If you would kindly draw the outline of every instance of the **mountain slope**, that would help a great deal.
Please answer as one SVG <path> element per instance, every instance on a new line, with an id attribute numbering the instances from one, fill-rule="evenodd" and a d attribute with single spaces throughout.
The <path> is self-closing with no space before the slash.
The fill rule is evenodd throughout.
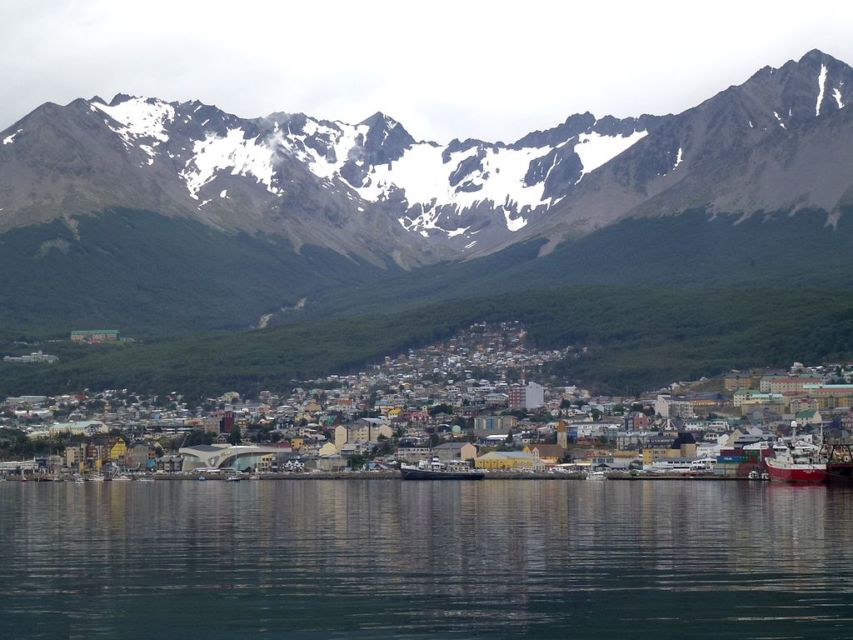
<path id="1" fill-rule="evenodd" d="M 300 300 L 312 300 L 319 289 L 349 290 L 384 277 L 394 268 L 382 268 L 317 247 L 304 247 L 298 254 L 279 237 L 226 233 L 192 219 L 163 216 L 152 212 L 118 209 L 76 220 L 73 228 L 59 221 L 16 229 L 0 236 L 0 280 L 3 284 L 0 323 L 4 335 L 66 335 L 75 327 L 114 327 L 131 336 L 183 333 L 224 329 L 238 330 L 266 324 L 268 315 L 299 306 Z"/>
<path id="2" fill-rule="evenodd" d="M 512 143 L 458 140 L 445 144 L 418 140 L 397 121 L 379 112 L 355 125 L 282 112 L 255 119 L 240 118 L 196 101 L 176 103 L 118 95 L 108 102 L 96 97 L 62 106 L 45 104 L 0 134 L 0 273 L 5 283 L 1 316 L 9 327 L 38 326 L 67 329 L 69 324 L 98 323 L 154 332 L 203 328 L 241 328 L 302 317 L 414 306 L 424 300 L 452 300 L 490 293 L 586 283 L 674 286 L 742 286 L 789 283 L 851 287 L 849 211 L 853 211 L 853 120 L 853 68 L 817 50 L 775 69 L 768 67 L 681 114 L 619 119 L 578 113 L 552 129 L 533 132 Z"/>
<path id="3" fill-rule="evenodd" d="M 853 68 L 817 50 L 777 68 L 765 67 L 741 85 L 728 88 L 694 108 L 668 119 L 655 131 L 592 175 L 572 199 L 566 199 L 528 229 L 526 236 L 543 235 L 551 240 L 546 251 L 563 239 L 604 227 L 626 216 L 679 213 L 699 208 L 726 213 L 744 213 L 821 208 L 834 215 L 844 203 L 841 197 L 853 184 L 849 178 L 850 158 L 840 141 L 850 138 L 845 108 L 853 98 Z M 822 156 L 815 150 L 836 135 L 833 151 Z M 779 170 L 765 170 L 774 164 Z M 799 183 L 794 189 L 791 180 Z"/>

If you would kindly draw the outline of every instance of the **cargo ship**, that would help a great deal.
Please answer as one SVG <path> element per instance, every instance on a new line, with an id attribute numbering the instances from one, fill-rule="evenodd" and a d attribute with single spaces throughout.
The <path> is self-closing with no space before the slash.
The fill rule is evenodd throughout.
<path id="1" fill-rule="evenodd" d="M 400 464 L 400 470 L 403 480 L 481 480 L 486 476 L 483 471 L 473 469 L 469 467 L 459 465 L 449 466 L 434 457 L 430 463 L 422 461 L 417 465 Z"/>

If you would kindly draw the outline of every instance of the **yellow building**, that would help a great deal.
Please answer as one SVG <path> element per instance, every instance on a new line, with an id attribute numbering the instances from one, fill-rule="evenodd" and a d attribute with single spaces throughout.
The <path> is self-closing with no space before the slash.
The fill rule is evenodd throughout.
<path id="1" fill-rule="evenodd" d="M 123 460 L 127 454 L 128 450 L 124 440 L 120 438 L 116 442 L 110 449 L 109 456 L 110 460 L 114 462 L 116 461 Z"/>
<path id="2" fill-rule="evenodd" d="M 339 451 L 335 444 L 330 442 L 327 442 L 320 448 L 318 454 L 320 457 L 324 457 L 337 456 L 339 453 Z"/>
<path id="3" fill-rule="evenodd" d="M 678 458 L 693 458 L 696 456 L 697 446 L 693 437 L 688 434 L 681 434 L 676 437 L 668 437 L 666 436 L 650 438 L 644 447 L 642 453 L 644 465 L 648 465 L 660 460 Z"/>
<path id="4" fill-rule="evenodd" d="M 504 452 L 494 451 L 485 454 L 475 459 L 475 467 L 480 469 L 499 470 L 513 470 L 518 469 L 532 471 L 542 470 L 543 464 L 536 454 L 522 451 L 508 451 Z"/>
<path id="5" fill-rule="evenodd" d="M 272 469 L 272 465 L 276 458 L 276 454 L 265 454 L 259 458 L 255 469 L 257 473 L 269 473 Z"/>

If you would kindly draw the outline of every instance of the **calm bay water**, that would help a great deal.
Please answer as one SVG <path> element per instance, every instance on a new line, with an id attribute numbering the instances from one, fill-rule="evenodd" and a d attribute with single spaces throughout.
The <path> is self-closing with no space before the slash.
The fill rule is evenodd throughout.
<path id="1" fill-rule="evenodd" d="M 537 481 L 430 482 L 306 481 L 38 484 L 0 483 L 0 638 L 428 638 L 586 638 L 590 637 L 825 638 L 853 637 L 853 490 L 779 486 L 760 483 Z"/>

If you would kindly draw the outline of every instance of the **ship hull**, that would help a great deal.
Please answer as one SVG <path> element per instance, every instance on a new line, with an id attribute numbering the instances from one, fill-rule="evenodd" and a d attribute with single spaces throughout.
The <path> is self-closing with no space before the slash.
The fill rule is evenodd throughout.
<path id="1" fill-rule="evenodd" d="M 827 466 L 827 478 L 829 482 L 838 483 L 853 483 L 853 464 L 849 463 L 829 463 Z"/>
<path id="2" fill-rule="evenodd" d="M 404 466 L 400 469 L 403 480 L 482 480 L 485 476 L 484 472 L 478 471 L 463 472 L 441 471 L 435 471 Z"/>
<path id="3" fill-rule="evenodd" d="M 809 464 L 787 463 L 774 460 L 772 458 L 766 460 L 769 476 L 771 481 L 799 484 L 818 484 L 825 483 L 828 477 L 826 464 Z"/>

